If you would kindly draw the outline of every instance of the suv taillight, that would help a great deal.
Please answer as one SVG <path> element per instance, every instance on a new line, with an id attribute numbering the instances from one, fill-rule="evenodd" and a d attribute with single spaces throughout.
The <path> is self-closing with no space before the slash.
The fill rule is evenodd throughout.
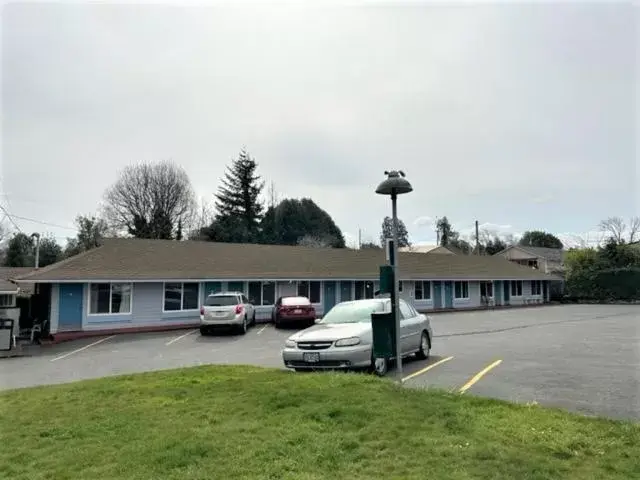
<path id="1" fill-rule="evenodd" d="M 205 311 L 204 306 L 201 306 L 200 311 L 200 315 L 204 315 L 205 313 Z"/>
<path id="2" fill-rule="evenodd" d="M 242 313 L 244 308 L 243 305 L 240 304 L 235 307 L 235 313 L 236 315 Z"/>

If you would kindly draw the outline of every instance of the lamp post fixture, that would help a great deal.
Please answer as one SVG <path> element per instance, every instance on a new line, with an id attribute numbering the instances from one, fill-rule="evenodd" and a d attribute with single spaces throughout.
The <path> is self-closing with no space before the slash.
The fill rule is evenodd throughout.
<path id="1" fill-rule="evenodd" d="M 401 349 L 399 299 L 399 294 L 398 241 L 397 195 L 409 193 L 413 191 L 411 184 L 405 178 L 404 171 L 384 171 L 388 178 L 380 183 L 376 190 L 376 194 L 387 195 L 391 196 L 392 206 L 392 228 L 393 242 L 392 249 L 390 253 L 390 263 L 393 268 L 394 274 L 394 283 L 392 299 L 392 308 L 395 324 L 396 362 L 397 368 L 400 378 L 402 378 L 402 366 Z"/>

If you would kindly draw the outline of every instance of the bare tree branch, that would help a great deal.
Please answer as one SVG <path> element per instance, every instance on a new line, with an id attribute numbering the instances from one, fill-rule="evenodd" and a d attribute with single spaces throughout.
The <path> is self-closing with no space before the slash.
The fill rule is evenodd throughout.
<path id="1" fill-rule="evenodd" d="M 171 161 L 163 161 L 158 163 L 145 163 L 127 167 L 121 174 L 119 180 L 105 192 L 105 215 L 111 225 L 118 229 L 126 229 L 130 235 L 142 238 L 171 238 L 180 221 L 188 225 L 192 223 L 195 206 L 195 198 L 189 178 L 183 169 Z"/>
<path id="2" fill-rule="evenodd" d="M 640 231 L 640 216 L 635 216 L 630 219 L 628 229 L 629 233 L 628 237 L 629 243 L 634 243 L 632 242 L 636 241 L 636 237 Z"/>
<path id="3" fill-rule="evenodd" d="M 601 221 L 599 224 L 600 231 L 604 233 L 609 237 L 613 238 L 617 243 L 622 243 L 624 239 L 624 235 L 627 227 L 624 221 L 621 217 L 613 216 Z"/>

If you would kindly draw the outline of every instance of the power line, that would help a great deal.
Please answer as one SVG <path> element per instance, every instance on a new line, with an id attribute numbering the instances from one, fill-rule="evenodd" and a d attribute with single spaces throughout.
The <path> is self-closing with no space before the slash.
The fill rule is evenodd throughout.
<path id="1" fill-rule="evenodd" d="M 0 204 L 0 209 L 4 212 L 5 216 L 9 218 L 10 221 L 13 225 L 18 231 L 22 232 L 21 228 L 17 225 L 13 218 L 13 217 L 5 208 L 5 207 Z"/>
<path id="2" fill-rule="evenodd" d="M 12 216 L 14 218 L 39 224 L 53 227 L 65 229 L 73 231 L 77 231 L 77 228 L 70 227 L 57 224 L 39 220 L 21 216 L 8 214 L 4 208 L 0 204 L 0 208 L 8 215 L 11 220 Z M 20 228 L 12 221 L 12 222 L 20 231 Z"/>

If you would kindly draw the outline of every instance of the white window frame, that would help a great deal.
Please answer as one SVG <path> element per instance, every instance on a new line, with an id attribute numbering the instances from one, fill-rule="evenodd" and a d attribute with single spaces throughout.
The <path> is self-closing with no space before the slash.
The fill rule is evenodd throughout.
<path id="1" fill-rule="evenodd" d="M 454 281 L 453 290 L 454 296 L 454 300 L 469 300 L 470 298 L 470 290 L 469 281 Z M 466 283 L 466 296 L 457 297 L 456 294 L 456 288 L 455 288 L 457 283 L 461 283 L 461 294 L 464 295 L 464 286 Z"/>
<path id="2" fill-rule="evenodd" d="M 260 292 L 259 303 L 253 304 L 256 307 L 264 306 L 265 307 L 269 307 L 275 305 L 278 298 L 278 286 L 276 281 L 262 280 L 252 280 L 246 282 L 246 289 L 247 291 L 246 296 L 249 297 L 250 283 L 256 283 L 260 285 Z M 274 290 L 274 298 L 272 304 L 264 304 L 264 290 L 265 284 L 269 284 L 273 284 Z M 296 289 L 297 291 L 297 284 Z M 251 299 L 248 300 L 251 301 Z"/>
<path id="3" fill-rule="evenodd" d="M 163 282 L 162 297 L 162 312 L 165 313 L 194 312 L 198 312 L 200 308 L 200 305 L 202 297 L 202 282 L 183 282 L 177 281 L 173 282 L 169 281 L 170 282 Z M 166 284 L 181 284 L 181 292 L 180 309 L 176 310 L 165 310 L 165 306 Z M 184 299 L 184 283 L 196 283 L 198 286 L 198 304 L 195 308 L 191 309 L 183 309 Z"/>
<path id="4" fill-rule="evenodd" d="M 0 301 L 0 308 L 11 308 L 16 306 L 16 295 L 14 294 L 0 294 L 0 298 L 4 300 Z M 7 302 L 4 301 L 5 298 Z"/>
<path id="5" fill-rule="evenodd" d="M 432 301 L 432 280 L 419 280 L 414 282 L 414 299 L 417 301 Z M 421 287 L 422 295 L 419 299 L 416 294 L 417 289 L 416 288 L 419 283 Z M 429 284 L 429 288 L 425 288 L 425 284 Z M 428 293 L 428 297 L 424 296 L 427 291 Z"/>
<path id="6" fill-rule="evenodd" d="M 87 316 L 96 317 L 102 316 L 125 315 L 131 315 L 132 313 L 134 291 L 132 282 L 92 282 L 88 284 L 87 293 Z M 110 287 L 109 302 L 109 313 L 91 313 L 91 285 L 103 285 L 107 283 Z M 112 306 L 113 286 L 114 284 L 123 285 L 129 285 L 130 289 L 130 295 L 129 310 L 126 312 L 111 312 Z"/>
<path id="7" fill-rule="evenodd" d="M 523 281 L 521 280 L 511 280 L 510 285 L 510 289 L 511 297 L 517 298 L 521 298 L 523 295 Z M 520 294 L 517 294 L 518 289 L 517 287 L 518 283 L 520 286 Z M 516 293 L 514 293 L 514 286 L 516 287 L 515 289 Z"/>

